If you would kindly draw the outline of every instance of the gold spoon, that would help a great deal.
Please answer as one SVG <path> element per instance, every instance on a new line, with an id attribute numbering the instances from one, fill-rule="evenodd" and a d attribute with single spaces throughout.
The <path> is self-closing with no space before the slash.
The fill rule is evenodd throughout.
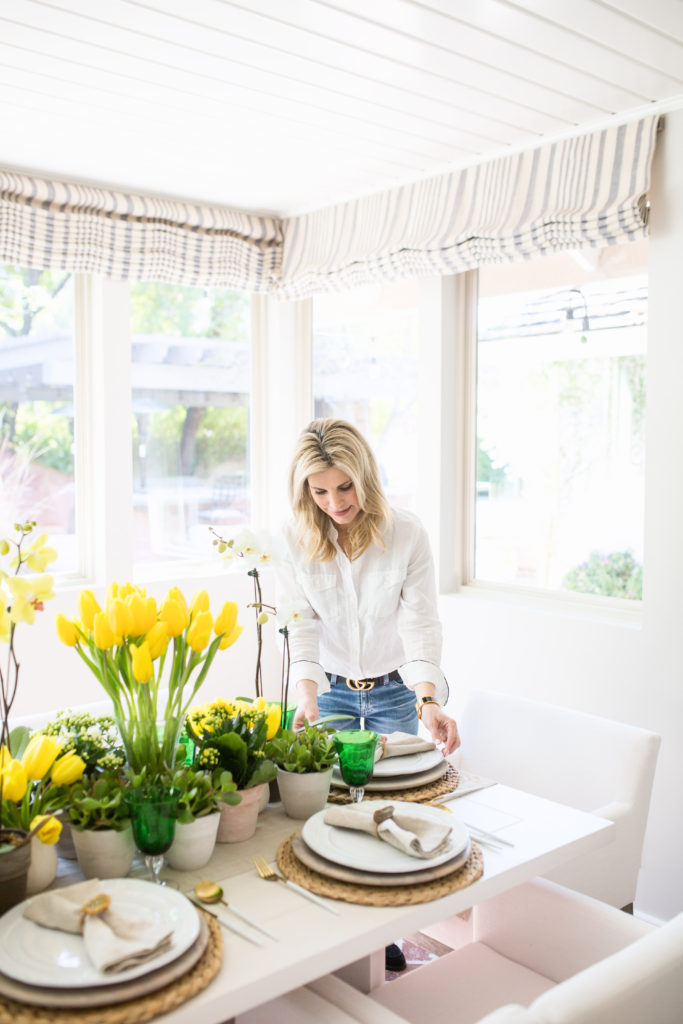
<path id="1" fill-rule="evenodd" d="M 220 885 L 216 882 L 207 880 L 199 882 L 194 886 L 194 892 L 198 900 L 206 904 L 222 903 L 237 916 L 251 926 L 272 939 L 278 941 L 279 937 L 273 934 L 242 912 L 229 905 L 228 901 L 224 898 L 224 891 Z"/>

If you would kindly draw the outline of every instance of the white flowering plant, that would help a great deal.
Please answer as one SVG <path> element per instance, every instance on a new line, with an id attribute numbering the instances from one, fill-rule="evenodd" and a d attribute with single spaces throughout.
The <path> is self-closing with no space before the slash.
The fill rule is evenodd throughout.
<path id="1" fill-rule="evenodd" d="M 283 726 L 286 722 L 289 688 L 290 663 L 289 630 L 303 620 L 303 604 L 288 597 L 283 598 L 279 607 L 264 601 L 261 583 L 260 570 L 276 563 L 280 555 L 280 545 L 276 539 L 266 534 L 243 530 L 233 538 L 226 539 L 212 529 L 213 544 L 225 561 L 237 565 L 239 560 L 245 567 L 254 584 L 254 599 L 248 606 L 254 608 L 257 643 L 257 651 L 255 677 L 255 698 L 263 698 L 262 667 L 261 663 L 263 639 L 262 628 L 272 616 L 276 619 L 278 630 L 283 638 L 283 648 L 280 699 Z"/>
<path id="2" fill-rule="evenodd" d="M 116 772 L 122 769 L 126 759 L 116 722 L 112 716 L 94 716 L 86 712 L 76 712 L 66 709 L 57 713 L 56 717 L 41 731 L 45 734 L 53 737 L 61 744 L 63 752 L 72 752 L 81 757 L 85 764 L 85 774 L 89 776 L 107 771 Z"/>

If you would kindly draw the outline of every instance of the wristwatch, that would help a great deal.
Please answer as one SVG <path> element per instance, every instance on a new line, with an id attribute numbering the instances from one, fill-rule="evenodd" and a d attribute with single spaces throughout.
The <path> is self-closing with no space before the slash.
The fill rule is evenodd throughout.
<path id="1" fill-rule="evenodd" d="M 440 702 L 433 697 L 429 696 L 418 698 L 416 705 L 416 710 L 418 718 L 421 720 L 422 716 L 422 710 L 426 704 L 436 704 L 438 707 Z"/>

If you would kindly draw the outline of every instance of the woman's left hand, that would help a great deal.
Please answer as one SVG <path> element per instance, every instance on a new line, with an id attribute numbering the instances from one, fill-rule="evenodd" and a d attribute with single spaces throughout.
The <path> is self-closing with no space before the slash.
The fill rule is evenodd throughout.
<path id="1" fill-rule="evenodd" d="M 449 717 L 437 703 L 427 703 L 422 706 L 422 713 L 421 720 L 429 731 L 435 741 L 440 747 L 445 756 L 453 752 L 460 744 L 458 729 L 455 720 Z"/>

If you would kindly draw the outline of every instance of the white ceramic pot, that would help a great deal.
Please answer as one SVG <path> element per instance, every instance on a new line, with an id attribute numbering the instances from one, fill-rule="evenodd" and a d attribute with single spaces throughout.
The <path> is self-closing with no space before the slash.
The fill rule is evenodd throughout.
<path id="1" fill-rule="evenodd" d="M 278 784 L 280 795 L 286 813 L 290 818 L 305 819 L 323 809 L 328 798 L 332 774 L 332 767 L 322 772 L 302 773 L 290 772 L 278 767 Z"/>
<path id="2" fill-rule="evenodd" d="M 215 845 L 220 819 L 220 811 L 197 818 L 189 823 L 176 822 L 173 843 L 165 855 L 169 866 L 177 870 L 188 871 L 200 868 L 206 865 L 212 856 Z"/>
<path id="3" fill-rule="evenodd" d="M 110 829 L 104 830 L 73 829 L 73 838 L 79 864 L 86 878 L 108 878 L 125 877 L 132 865 L 135 854 L 135 846 L 130 823 L 122 831 Z"/>
<path id="4" fill-rule="evenodd" d="M 29 896 L 42 891 L 50 885 L 56 876 L 58 867 L 58 859 L 57 844 L 44 844 L 37 835 L 30 840 L 30 862 L 26 884 L 26 895 Z"/>
<path id="5" fill-rule="evenodd" d="M 251 837 L 256 830 L 258 822 L 258 810 L 263 791 L 266 787 L 265 783 L 250 788 L 237 791 L 242 798 L 240 803 L 236 805 L 223 804 L 221 811 L 217 837 L 217 843 L 227 843 L 243 841 Z"/>
<path id="6" fill-rule="evenodd" d="M 265 810 L 268 805 L 269 800 L 270 796 L 270 791 L 269 784 L 264 784 L 262 793 L 259 801 L 258 810 L 258 814 Z"/>

